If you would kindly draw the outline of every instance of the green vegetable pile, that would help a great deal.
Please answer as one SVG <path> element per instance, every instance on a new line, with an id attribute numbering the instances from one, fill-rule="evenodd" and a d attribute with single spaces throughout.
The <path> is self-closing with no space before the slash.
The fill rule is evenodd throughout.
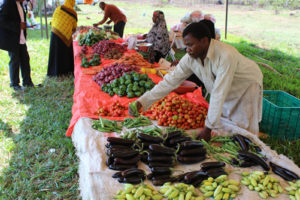
<path id="1" fill-rule="evenodd" d="M 117 121 L 110 120 L 101 118 L 101 116 L 99 116 L 99 120 L 94 120 L 92 125 L 92 129 L 93 128 L 101 132 L 115 132 L 120 133 L 122 130 L 122 126 L 119 126 L 117 123 Z"/>
<path id="2" fill-rule="evenodd" d="M 226 175 L 222 175 L 214 179 L 210 177 L 206 180 L 202 182 L 200 189 L 200 190 L 206 198 L 210 197 L 214 197 L 214 200 L 228 200 L 229 198 L 234 199 L 237 195 L 237 194 L 240 190 L 240 186 L 239 182 L 236 181 L 232 179 L 233 180 L 228 180 Z"/>
<path id="3" fill-rule="evenodd" d="M 126 127 L 127 128 L 133 128 L 138 127 L 147 126 L 152 124 L 152 121 L 148 118 L 144 116 L 139 116 L 141 117 L 133 118 L 126 118 L 122 123 L 122 125 Z"/>
<path id="4" fill-rule="evenodd" d="M 159 192 L 163 194 L 166 198 L 171 200 L 175 199 L 182 200 L 193 200 L 191 199 L 198 200 L 204 200 L 205 198 L 197 194 L 194 186 L 192 185 L 188 185 L 184 183 L 180 183 L 173 185 L 172 186 L 170 182 L 166 183 L 160 188 Z"/>
<path id="5" fill-rule="evenodd" d="M 299 200 L 300 198 L 300 180 L 296 181 L 295 183 L 288 181 L 290 182 L 288 182 L 290 186 L 285 188 L 288 192 L 290 199 L 291 200 Z"/>
<path id="6" fill-rule="evenodd" d="M 245 171 L 241 173 L 244 177 L 241 182 L 243 185 L 247 186 L 249 190 L 254 191 L 254 190 L 258 192 L 260 197 L 264 199 L 268 198 L 270 196 L 274 198 L 276 198 L 279 194 L 283 192 L 283 188 L 280 185 L 279 180 L 269 175 L 265 175 L 262 171 L 255 171 L 250 174 L 250 173 Z"/>
<path id="7" fill-rule="evenodd" d="M 98 54 L 94 54 L 94 55 L 89 61 L 89 58 L 85 57 L 82 58 L 81 63 L 81 67 L 87 68 L 91 66 L 96 66 L 101 64 L 101 59 L 99 55 Z"/>
<path id="8" fill-rule="evenodd" d="M 96 29 L 90 29 L 87 33 L 83 33 L 81 37 L 80 36 L 79 45 L 81 46 L 85 44 L 85 45 L 90 46 L 91 46 L 99 42 L 100 41 L 105 39 L 106 35 L 104 31 L 94 30 Z"/>
<path id="9" fill-rule="evenodd" d="M 125 139 L 136 140 L 138 139 L 137 134 L 141 132 L 151 136 L 154 136 L 161 137 L 162 133 L 162 130 L 156 126 L 154 127 L 150 127 L 143 129 L 136 129 L 128 131 L 123 135 L 121 137 Z"/>
<path id="10" fill-rule="evenodd" d="M 141 74 L 133 71 L 129 73 L 126 73 L 121 77 L 114 80 L 111 83 L 107 84 L 103 84 L 101 87 L 102 91 L 106 92 L 107 93 L 112 97 L 115 93 L 116 94 L 121 97 L 126 96 L 129 98 L 139 97 L 145 93 L 148 90 L 152 89 L 155 85 L 155 83 L 146 75 L 148 74 Z"/>
<path id="11" fill-rule="evenodd" d="M 124 190 L 118 191 L 116 196 L 112 199 L 117 200 L 151 200 L 159 200 L 163 199 L 163 196 L 150 185 L 148 184 L 142 184 L 134 186 L 135 185 L 129 184 L 124 184 Z"/>

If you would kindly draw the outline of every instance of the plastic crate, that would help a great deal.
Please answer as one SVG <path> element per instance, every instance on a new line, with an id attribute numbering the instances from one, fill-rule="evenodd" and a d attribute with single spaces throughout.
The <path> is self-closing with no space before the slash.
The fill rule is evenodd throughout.
<path id="1" fill-rule="evenodd" d="M 263 91 L 263 109 L 262 120 L 260 123 L 260 131 L 268 134 L 273 137 L 278 137 L 292 139 L 298 139 L 300 136 L 300 100 L 293 96 L 285 92 L 281 91 Z"/>

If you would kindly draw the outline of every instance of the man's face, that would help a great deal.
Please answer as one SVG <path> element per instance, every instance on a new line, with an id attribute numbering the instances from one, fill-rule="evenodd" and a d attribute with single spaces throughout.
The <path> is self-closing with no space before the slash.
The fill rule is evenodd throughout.
<path id="1" fill-rule="evenodd" d="M 99 6 L 103 11 L 105 7 L 105 5 L 104 4 L 100 4 Z"/>
<path id="2" fill-rule="evenodd" d="M 203 56 L 202 55 L 206 53 L 206 51 L 208 43 L 208 39 L 209 38 L 205 37 L 201 39 L 200 40 L 194 37 L 189 33 L 189 34 L 184 37 L 183 39 L 184 43 L 187 48 L 186 50 L 189 55 L 194 58 L 198 58 Z"/>

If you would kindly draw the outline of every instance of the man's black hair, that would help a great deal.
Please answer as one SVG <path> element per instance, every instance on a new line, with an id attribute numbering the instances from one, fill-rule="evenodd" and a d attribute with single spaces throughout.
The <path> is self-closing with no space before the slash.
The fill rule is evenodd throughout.
<path id="1" fill-rule="evenodd" d="M 100 7 L 101 4 L 105 5 L 105 2 L 101 1 L 99 4 Z"/>
<path id="2" fill-rule="evenodd" d="M 215 27 L 213 22 L 209 20 L 205 19 L 204 19 L 199 22 L 201 22 L 206 24 L 209 29 L 211 34 L 211 38 L 215 39 L 216 38 L 215 31 Z"/>
<path id="3" fill-rule="evenodd" d="M 208 26 L 204 23 L 200 21 L 201 22 L 193 23 L 192 23 L 185 28 L 183 32 L 183 37 L 184 37 L 189 34 L 191 34 L 191 35 L 199 40 L 200 40 L 205 37 L 207 37 L 209 40 L 210 41 L 212 37 L 211 36 L 210 30 L 209 30 Z"/>

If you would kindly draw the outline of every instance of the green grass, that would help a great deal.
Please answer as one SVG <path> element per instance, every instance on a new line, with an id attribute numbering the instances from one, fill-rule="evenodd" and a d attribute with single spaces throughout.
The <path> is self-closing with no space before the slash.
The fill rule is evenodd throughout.
<path id="1" fill-rule="evenodd" d="M 40 31 L 29 31 L 28 40 L 28 49 L 31 59 L 32 78 L 34 83 L 42 83 L 44 87 L 15 93 L 9 86 L 8 64 L 9 60 L 7 53 L 0 50 L 0 185 L 0 199 L 79 199 L 78 182 L 78 160 L 71 139 L 64 136 L 70 121 L 74 87 L 72 77 L 52 78 L 46 78 L 49 46 L 49 41 L 40 39 Z M 247 8 L 231 7 L 230 24 L 229 29 L 231 34 L 235 33 L 240 36 L 229 35 L 227 42 L 236 47 L 240 52 L 254 60 L 267 63 L 284 75 L 280 76 L 263 68 L 265 89 L 277 89 L 284 90 L 298 97 L 300 96 L 299 87 L 299 72 L 294 69 L 299 68 L 300 64 L 299 58 L 300 38 L 292 36 L 299 30 L 299 24 L 295 23 L 290 26 L 283 23 L 291 18 L 284 12 L 278 16 L 272 15 L 271 11 L 251 11 Z M 151 4 L 146 4 L 141 8 L 138 3 L 115 2 L 125 9 L 129 20 L 126 26 L 125 33 L 147 32 L 151 26 L 151 13 L 158 8 Z M 300 166 L 300 162 L 298 154 L 300 145 L 298 141 L 290 141 L 271 138 L 264 141 L 279 153 L 283 153 L 292 159 Z M 83 10 L 79 15 L 79 25 L 91 25 L 101 19 L 98 7 L 84 5 L 79 7 Z M 169 25 L 174 24 L 188 11 L 193 9 L 165 6 L 161 8 L 165 13 Z M 217 26 L 223 27 L 224 12 L 223 7 L 215 6 L 202 7 L 205 12 L 214 13 L 218 20 Z M 263 26 L 285 27 L 289 31 L 274 30 L 270 33 L 265 33 Z M 266 14 L 267 23 L 265 24 L 260 21 L 262 14 Z M 247 26 L 255 28 L 255 31 L 248 32 Z M 178 58 L 184 54 L 177 54 Z M 244 19 L 245 15 L 250 18 Z M 274 17 L 274 21 L 269 19 Z M 261 60 L 258 56 L 266 60 Z M 274 25 L 265 25 L 271 23 Z"/>

